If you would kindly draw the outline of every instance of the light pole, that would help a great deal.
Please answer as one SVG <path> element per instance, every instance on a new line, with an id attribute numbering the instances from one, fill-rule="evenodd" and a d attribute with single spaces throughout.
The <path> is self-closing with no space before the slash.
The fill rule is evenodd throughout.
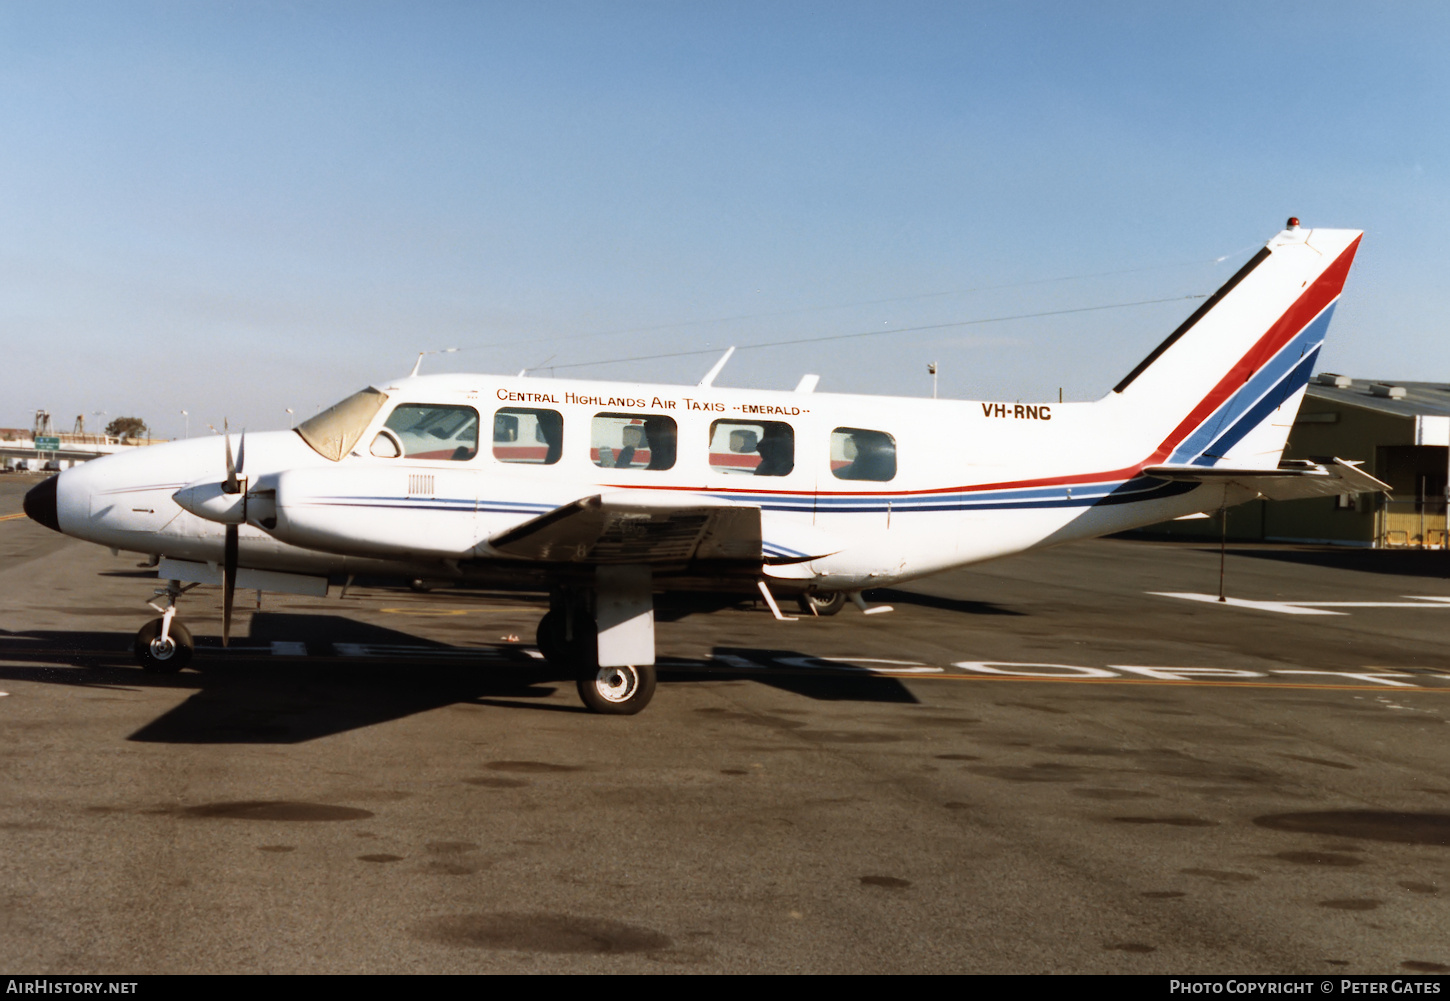
<path id="1" fill-rule="evenodd" d="M 288 424 L 291 425 L 292 423 L 294 413 L 294 409 L 290 407 L 286 407 L 285 411 L 288 416 Z"/>
<path id="2" fill-rule="evenodd" d="M 189 412 L 184 409 L 179 412 L 185 419 L 185 427 L 184 438 L 189 438 Z"/>
<path id="3" fill-rule="evenodd" d="M 933 399 L 937 399 L 937 383 L 938 367 L 937 362 L 933 361 L 928 363 L 927 369 L 932 378 L 933 391 L 932 395 Z"/>

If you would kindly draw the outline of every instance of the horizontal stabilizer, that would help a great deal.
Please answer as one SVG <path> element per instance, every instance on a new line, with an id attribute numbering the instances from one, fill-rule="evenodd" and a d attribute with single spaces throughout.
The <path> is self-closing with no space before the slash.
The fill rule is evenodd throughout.
<path id="1" fill-rule="evenodd" d="M 1172 481 L 1241 486 L 1271 500 L 1290 500 L 1314 497 L 1373 492 L 1390 492 L 1390 486 L 1358 468 L 1357 464 L 1335 458 L 1323 464 L 1301 460 L 1285 462 L 1276 469 L 1239 469 L 1190 465 L 1165 465 L 1146 467 L 1142 470 L 1143 475 Z"/>
<path id="2" fill-rule="evenodd" d="M 586 496 L 489 538 L 486 547 L 501 555 L 537 561 L 595 564 L 676 564 L 698 560 L 725 560 L 759 562 L 762 558 L 760 508 L 713 501 L 695 496 L 683 501 L 641 497 L 638 491 Z"/>

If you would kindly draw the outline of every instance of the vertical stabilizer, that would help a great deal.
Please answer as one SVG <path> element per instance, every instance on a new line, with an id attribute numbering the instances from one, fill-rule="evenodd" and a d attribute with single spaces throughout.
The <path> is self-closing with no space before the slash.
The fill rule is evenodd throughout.
<path id="1" fill-rule="evenodd" d="M 1110 396 L 1134 425 L 1150 432 L 1148 464 L 1183 464 L 1267 469 L 1276 468 L 1362 234 L 1356 230 L 1302 229 L 1292 219 L 1288 228 L 1277 235 L 1118 385 Z"/>

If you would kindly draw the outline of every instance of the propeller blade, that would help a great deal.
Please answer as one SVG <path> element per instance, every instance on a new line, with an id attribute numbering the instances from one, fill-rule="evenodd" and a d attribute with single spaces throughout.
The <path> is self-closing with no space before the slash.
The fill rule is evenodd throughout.
<path id="1" fill-rule="evenodd" d="M 239 555 L 239 528 L 235 525 L 227 525 L 225 531 L 225 541 L 223 571 L 223 584 L 224 588 L 223 603 L 223 647 L 228 646 L 230 626 L 233 607 Z"/>
<path id="2" fill-rule="evenodd" d="M 237 467 L 234 461 L 230 443 L 229 426 L 224 418 L 224 430 L 227 476 L 223 486 L 223 492 L 229 494 L 236 494 L 241 490 L 237 474 Z"/>
<path id="3" fill-rule="evenodd" d="M 244 471 L 245 451 L 245 427 L 241 433 L 237 455 L 236 468 L 236 474 L 239 478 Z"/>

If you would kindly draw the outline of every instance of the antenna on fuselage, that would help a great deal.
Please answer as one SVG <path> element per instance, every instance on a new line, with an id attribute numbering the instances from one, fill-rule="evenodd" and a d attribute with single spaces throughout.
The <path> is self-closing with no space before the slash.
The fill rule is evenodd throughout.
<path id="1" fill-rule="evenodd" d="M 460 349 L 456 347 L 432 350 L 428 351 L 420 351 L 417 360 L 408 377 L 414 377 L 418 376 L 422 360 L 425 355 L 458 352 Z"/>
<path id="2" fill-rule="evenodd" d="M 813 393 L 820 379 L 819 374 L 804 374 L 793 391 L 797 393 Z"/>
<path id="3" fill-rule="evenodd" d="M 528 366 L 520 370 L 517 377 L 522 378 L 527 376 L 529 372 L 534 371 L 542 370 L 558 355 L 552 354 L 542 362 L 532 366 Z"/>
<path id="4" fill-rule="evenodd" d="M 736 349 L 734 345 L 727 349 L 725 353 L 700 381 L 697 385 L 698 388 L 704 388 L 712 386 L 714 380 L 732 356 Z"/>

